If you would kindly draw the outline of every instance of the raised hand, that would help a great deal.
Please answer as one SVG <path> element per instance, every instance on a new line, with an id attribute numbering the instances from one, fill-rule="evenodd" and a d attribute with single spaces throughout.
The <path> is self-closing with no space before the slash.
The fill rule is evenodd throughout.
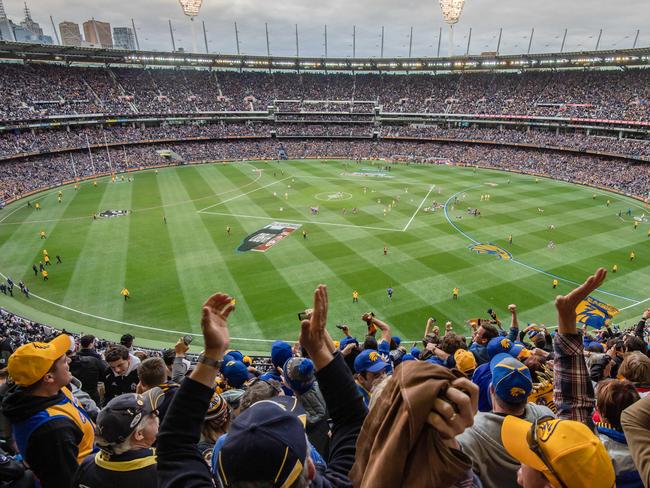
<path id="1" fill-rule="evenodd" d="M 429 415 L 427 422 L 438 431 L 442 438 L 446 440 L 451 440 L 473 424 L 475 414 L 478 410 L 478 397 L 479 387 L 466 378 L 459 378 L 451 383 L 445 394 L 445 399 L 437 398 L 434 403 L 432 411 Z"/>
<path id="2" fill-rule="evenodd" d="M 566 334 L 577 334 L 576 319 L 577 318 L 576 309 L 577 305 L 594 291 L 604 282 L 607 272 L 605 268 L 599 268 L 593 275 L 589 276 L 584 283 L 570 292 L 566 295 L 559 295 L 556 297 L 555 304 L 558 314 L 558 332 Z"/>
<path id="3" fill-rule="evenodd" d="M 226 294 L 220 293 L 215 293 L 203 304 L 201 324 L 205 347 L 204 354 L 208 357 L 214 359 L 222 359 L 225 352 L 228 348 L 229 344 L 229 334 L 227 326 L 227 319 L 229 315 L 235 307 L 232 303 L 232 297 Z"/>
<path id="4" fill-rule="evenodd" d="M 332 350 L 333 345 L 326 328 L 328 308 L 328 298 L 326 285 L 319 285 L 314 293 L 314 301 L 313 312 L 309 320 L 304 320 L 301 322 L 300 343 L 303 346 L 314 363 L 316 369 L 321 369 L 327 365 L 333 358 Z"/>

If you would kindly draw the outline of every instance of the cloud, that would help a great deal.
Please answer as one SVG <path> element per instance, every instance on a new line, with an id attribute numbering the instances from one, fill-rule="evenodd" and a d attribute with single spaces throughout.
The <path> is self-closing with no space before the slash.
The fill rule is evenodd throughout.
<path id="1" fill-rule="evenodd" d="M 204 0 L 201 14 L 195 23 L 198 50 L 205 51 L 202 28 L 205 21 L 210 52 L 235 53 L 234 21 L 238 24 L 241 51 L 248 54 L 266 54 L 265 23 L 268 23 L 272 55 L 295 55 L 295 24 L 298 24 L 301 56 L 320 56 L 324 54 L 324 24 L 328 25 L 328 55 L 333 56 L 352 56 L 352 25 L 356 25 L 356 56 L 379 56 L 381 26 L 385 27 L 384 56 L 408 56 L 410 27 L 414 28 L 412 52 L 414 56 L 431 56 L 437 53 L 439 29 L 442 28 L 441 55 L 449 52 L 449 35 L 436 0 L 285 0 L 278 2 L 255 0 Z M 642 28 L 641 21 L 650 18 L 650 3 L 646 0 L 624 0 L 617 2 L 601 0 L 467 0 L 460 23 L 455 26 L 454 51 L 458 54 L 466 52 L 470 26 L 472 30 L 470 52 L 495 51 L 499 29 L 503 28 L 501 53 L 527 51 L 531 28 L 536 27 L 531 51 L 559 51 L 564 28 L 569 28 L 565 50 L 587 50 L 595 47 L 599 29 L 603 29 L 600 48 L 631 47 L 636 29 Z M 112 26 L 129 26 L 133 17 L 138 28 L 138 35 L 142 49 L 171 50 L 168 22 L 171 18 L 177 45 L 192 50 L 192 36 L 189 20 L 183 16 L 177 0 L 95 0 L 91 2 L 78 0 L 27 0 L 33 16 L 49 34 L 52 30 L 48 15 L 53 15 L 55 23 L 69 19 L 80 23 L 92 17 L 110 22 Z M 8 15 L 16 20 L 22 17 L 22 0 L 4 0 Z M 650 46 L 650 30 L 646 28 L 639 38 L 638 46 Z"/>

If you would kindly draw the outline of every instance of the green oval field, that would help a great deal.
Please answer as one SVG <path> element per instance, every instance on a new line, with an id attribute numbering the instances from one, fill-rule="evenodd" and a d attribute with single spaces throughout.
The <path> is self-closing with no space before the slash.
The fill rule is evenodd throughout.
<path id="1" fill-rule="evenodd" d="M 631 322 L 648 304 L 642 290 L 650 289 L 650 239 L 643 204 L 614 194 L 531 176 L 448 166 L 393 165 L 391 171 L 382 171 L 384 163 L 314 160 L 194 165 L 131 173 L 132 181 L 106 178 L 61 188 L 61 203 L 57 203 L 58 188 L 47 192 L 16 202 L 0 211 L 0 272 L 17 282 L 22 279 L 32 292 L 29 300 L 15 288 L 13 298 L 0 294 L 0 306 L 40 322 L 113 339 L 129 330 L 140 344 L 170 344 L 182 333 L 199 333 L 200 304 L 214 291 L 230 292 L 237 300 L 230 328 L 233 346 L 249 352 L 268 351 L 267 341 L 297 338 L 297 313 L 309 306 L 315 284 L 326 283 L 330 289 L 330 332 L 337 338 L 336 323 L 346 322 L 357 336 L 363 335 L 362 312 L 373 311 L 392 325 L 395 334 L 408 339 L 421 338 L 427 317 L 453 321 L 456 330 L 466 334 L 465 319 L 484 315 L 490 306 L 504 317 L 508 303 L 518 304 L 522 321 L 554 325 L 553 299 L 599 266 L 620 268 L 616 274 L 611 273 L 596 298 L 622 309 L 615 322 Z M 42 260 L 45 248 L 51 259 L 48 282 L 31 269 Z M 132 296 L 126 303 L 119 291 L 126 286 Z M 460 288 L 460 299 L 452 300 L 452 288 Z M 352 303 L 353 289 L 360 293 L 359 303 Z M 553 275 L 559 277 L 558 289 L 552 289 Z M 391 301 L 385 291 L 389 286 L 395 290 Z M 467 209 L 479 208 L 480 216 L 471 215 Z M 636 230 L 633 224 L 635 217 L 641 220 Z M 286 228 L 284 239 L 276 237 Z"/>

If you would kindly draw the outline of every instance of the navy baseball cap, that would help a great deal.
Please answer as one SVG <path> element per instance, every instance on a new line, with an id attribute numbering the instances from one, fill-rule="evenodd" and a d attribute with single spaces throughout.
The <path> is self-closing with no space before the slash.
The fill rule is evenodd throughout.
<path id="1" fill-rule="evenodd" d="M 241 388 L 246 381 L 251 377 L 247 367 L 243 362 L 236 360 L 231 357 L 229 361 L 223 365 L 221 371 L 230 386 L 234 388 Z"/>
<path id="2" fill-rule="evenodd" d="M 358 373 L 366 372 L 377 373 L 387 368 L 388 364 L 382 360 L 378 352 L 374 350 L 368 349 L 363 351 L 355 358 L 354 365 L 355 371 Z"/>
<path id="3" fill-rule="evenodd" d="M 492 378 L 491 383 L 494 387 L 495 393 L 500 399 L 510 403 L 522 403 L 526 401 L 532 390 L 533 384 L 531 374 L 527 367 L 508 353 L 501 353 L 494 357 L 490 363 L 490 370 L 492 374 Z"/>
<path id="4" fill-rule="evenodd" d="M 501 353 L 509 353 L 512 348 L 513 344 L 511 340 L 505 337 L 498 336 L 493 338 L 488 342 L 487 349 L 488 355 L 490 359 Z"/>
<path id="5" fill-rule="evenodd" d="M 161 388 L 156 387 L 142 394 L 130 393 L 120 395 L 112 399 L 98 414 L 96 426 L 96 443 L 101 448 L 109 450 L 114 445 L 123 443 L 132 434 L 142 418 L 157 411 L 164 394 Z"/>
<path id="6" fill-rule="evenodd" d="M 219 452 L 217 462 L 218 472 L 226 486 L 239 482 L 260 481 L 277 488 L 292 486 L 302 473 L 309 452 L 305 430 L 306 418 L 304 411 L 295 397 L 281 396 L 255 403 L 238 416 L 231 425 L 226 439 Z"/>

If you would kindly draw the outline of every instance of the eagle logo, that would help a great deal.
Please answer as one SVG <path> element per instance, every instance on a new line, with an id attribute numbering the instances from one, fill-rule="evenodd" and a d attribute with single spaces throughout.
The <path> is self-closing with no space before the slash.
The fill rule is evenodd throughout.
<path id="1" fill-rule="evenodd" d="M 511 347 L 511 343 L 509 339 L 507 338 L 505 338 L 500 341 L 500 344 L 503 349 L 508 349 Z"/>
<path id="2" fill-rule="evenodd" d="M 483 243 L 470 246 L 470 250 L 475 252 L 478 254 L 485 254 L 494 255 L 503 260 L 508 260 L 512 259 L 512 254 L 506 250 L 495 245 L 491 244 L 484 244 Z"/>
<path id="3" fill-rule="evenodd" d="M 368 355 L 370 361 L 373 362 L 374 362 L 378 361 L 379 357 L 379 355 L 377 352 L 373 351 L 371 353 L 370 351 L 369 357 Z"/>
<path id="4" fill-rule="evenodd" d="M 512 387 L 510 390 L 510 395 L 513 397 L 518 397 L 526 394 L 525 390 L 519 387 Z"/>

